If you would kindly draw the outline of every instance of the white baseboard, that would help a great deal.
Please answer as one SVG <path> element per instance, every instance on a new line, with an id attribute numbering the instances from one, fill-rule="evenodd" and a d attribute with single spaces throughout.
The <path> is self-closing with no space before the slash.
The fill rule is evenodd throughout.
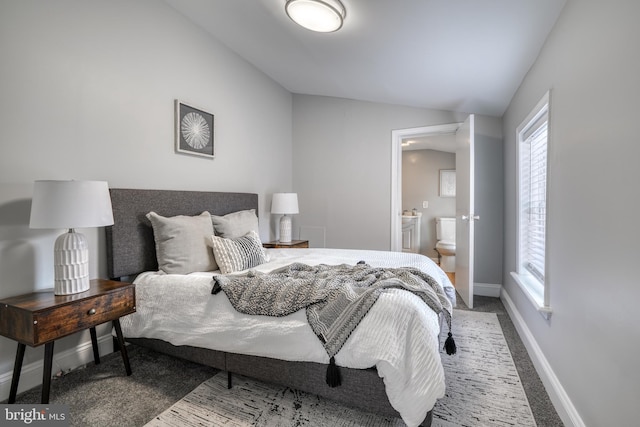
<path id="1" fill-rule="evenodd" d="M 501 299 L 525 346 L 538 374 L 539 375 L 554 406 L 565 426 L 570 427 L 585 427 L 585 424 L 547 360 L 545 356 L 517 308 L 507 292 L 503 289 L 501 295 Z"/>
<path id="2" fill-rule="evenodd" d="M 474 283 L 473 291 L 474 295 L 485 296 L 499 298 L 501 294 L 502 287 L 500 284 L 480 283 Z"/>
<path id="3" fill-rule="evenodd" d="M 52 375 L 54 375 L 62 369 L 68 371 L 94 361 L 91 341 L 89 340 L 71 349 L 56 353 L 54 348 Z M 42 350 L 42 358 L 34 362 L 22 366 L 18 389 L 18 393 L 25 391 L 42 384 L 43 369 L 44 345 L 37 348 Z M 13 372 L 13 365 L 11 371 L 0 373 L 0 401 L 7 400 L 10 394 L 10 389 Z M 98 337 L 98 343 L 100 355 L 104 356 L 112 352 L 113 348 L 112 336 L 109 334 Z"/>

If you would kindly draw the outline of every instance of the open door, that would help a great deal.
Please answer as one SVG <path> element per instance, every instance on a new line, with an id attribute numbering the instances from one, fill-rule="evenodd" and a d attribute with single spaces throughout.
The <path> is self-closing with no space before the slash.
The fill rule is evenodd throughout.
<path id="1" fill-rule="evenodd" d="M 456 135 L 456 247 L 455 288 L 462 299 L 469 308 L 473 308 L 474 225 L 475 220 L 479 219 L 474 214 L 474 115 L 470 115 L 458 130 Z"/>

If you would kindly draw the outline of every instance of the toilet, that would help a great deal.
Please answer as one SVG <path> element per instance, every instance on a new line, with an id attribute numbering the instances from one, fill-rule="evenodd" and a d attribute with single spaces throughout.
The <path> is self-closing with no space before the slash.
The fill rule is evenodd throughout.
<path id="1" fill-rule="evenodd" d="M 455 218 L 443 217 L 438 217 L 436 220 L 436 237 L 437 241 L 435 249 L 439 254 L 441 258 L 440 263 L 441 268 L 446 272 L 455 272 L 456 237 L 456 222 Z"/>

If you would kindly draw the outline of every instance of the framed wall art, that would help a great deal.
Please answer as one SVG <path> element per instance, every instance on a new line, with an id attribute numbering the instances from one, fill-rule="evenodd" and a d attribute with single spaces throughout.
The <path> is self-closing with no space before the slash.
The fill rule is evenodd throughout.
<path id="1" fill-rule="evenodd" d="M 214 115 L 184 103 L 175 99 L 175 149 L 177 153 L 181 153 L 211 158 L 214 158 Z"/>
<path id="2" fill-rule="evenodd" d="M 444 170 L 440 170 L 440 197 L 456 197 L 456 170 L 446 170 L 442 169 Z"/>

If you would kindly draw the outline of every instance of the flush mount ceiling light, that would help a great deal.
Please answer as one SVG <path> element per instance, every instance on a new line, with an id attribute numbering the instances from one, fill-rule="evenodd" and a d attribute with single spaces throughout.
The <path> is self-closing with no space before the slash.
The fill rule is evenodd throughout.
<path id="1" fill-rule="evenodd" d="M 332 32 L 336 31 L 342 27 L 346 12 L 345 8 L 339 0 L 287 0 L 285 7 L 287 15 L 295 22 L 299 25 L 307 29 L 318 32 Z"/>

